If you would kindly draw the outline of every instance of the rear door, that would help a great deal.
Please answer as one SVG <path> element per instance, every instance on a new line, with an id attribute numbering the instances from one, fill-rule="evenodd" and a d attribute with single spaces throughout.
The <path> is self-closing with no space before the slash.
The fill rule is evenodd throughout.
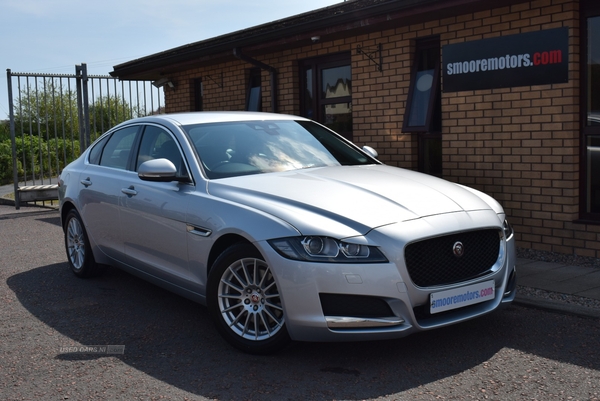
<path id="1" fill-rule="evenodd" d="M 103 253 L 116 260 L 124 261 L 124 248 L 120 223 L 120 206 L 121 188 L 132 173 L 127 170 L 130 155 L 140 127 L 136 125 L 123 128 L 114 132 L 104 140 L 97 143 L 91 151 L 87 166 L 80 175 L 78 184 L 80 188 L 79 198 L 81 214 L 88 234 L 97 245 Z"/>

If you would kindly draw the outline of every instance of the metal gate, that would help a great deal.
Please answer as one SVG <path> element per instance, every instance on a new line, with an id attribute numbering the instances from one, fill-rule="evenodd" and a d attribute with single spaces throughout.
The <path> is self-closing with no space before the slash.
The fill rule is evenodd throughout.
<path id="1" fill-rule="evenodd" d="M 19 210 L 21 202 L 45 202 L 57 199 L 57 185 L 59 172 L 70 162 L 75 159 L 102 133 L 121 122 L 132 118 L 164 113 L 164 94 L 161 89 L 153 86 L 150 81 L 119 81 L 116 77 L 88 75 L 86 64 L 75 66 L 75 75 L 16 73 L 7 70 L 10 129 L 12 152 L 12 180 L 14 184 L 15 206 Z M 11 180 L 7 173 L 11 166 L 4 166 L 0 157 L 0 175 L 4 170 L 4 176 L 0 176 L 2 183 Z"/>

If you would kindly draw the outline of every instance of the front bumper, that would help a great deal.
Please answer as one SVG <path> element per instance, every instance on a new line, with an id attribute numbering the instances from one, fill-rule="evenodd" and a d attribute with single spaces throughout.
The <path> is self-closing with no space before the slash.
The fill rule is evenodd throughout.
<path id="1" fill-rule="evenodd" d="M 369 235 L 374 242 L 380 244 L 387 256 L 392 255 L 389 263 L 363 264 L 308 263 L 283 258 L 265 242 L 258 245 L 274 273 L 281 293 L 288 331 L 292 339 L 302 341 L 355 341 L 399 338 L 417 332 L 441 327 L 465 321 L 491 312 L 512 301 L 515 295 L 516 279 L 515 267 L 516 257 L 514 236 L 502 240 L 501 251 L 494 269 L 486 275 L 470 280 L 450 285 L 422 288 L 413 284 L 408 275 L 402 253 L 407 240 L 393 231 L 399 228 L 392 226 L 372 231 Z M 430 313 L 431 294 L 493 282 L 494 296 L 485 301 L 435 314 Z M 443 233 L 440 229 L 429 234 L 438 235 Z"/>

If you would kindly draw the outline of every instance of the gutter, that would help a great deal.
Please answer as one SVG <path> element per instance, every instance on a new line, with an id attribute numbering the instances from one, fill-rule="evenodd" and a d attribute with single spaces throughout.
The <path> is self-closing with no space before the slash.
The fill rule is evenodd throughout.
<path id="1" fill-rule="evenodd" d="M 483 0 L 351 0 L 320 9 L 223 35 L 198 42 L 188 44 L 114 66 L 110 75 L 122 79 L 138 79 L 145 73 L 151 72 L 157 77 L 161 76 L 160 70 L 168 69 L 174 65 L 211 57 L 220 53 L 228 52 L 232 47 L 245 47 L 259 45 L 283 38 L 288 37 L 296 38 L 312 31 L 321 30 L 328 32 L 338 31 L 332 26 L 341 26 L 342 31 L 371 25 L 368 19 L 378 15 L 385 15 L 418 6 L 427 6 L 431 7 L 444 2 L 457 2 L 476 3 Z"/>
<path id="2" fill-rule="evenodd" d="M 367 32 L 383 25 L 388 29 L 407 23 L 452 15 L 453 10 L 459 9 L 470 13 L 491 7 L 489 1 L 479 0 L 349 0 L 335 5 L 283 19 L 182 46 L 114 66 L 110 75 L 124 80 L 137 79 L 157 79 L 170 71 L 180 71 L 186 65 L 195 65 L 213 60 L 220 57 L 226 57 L 233 48 L 242 48 L 268 52 L 275 43 L 287 48 L 300 42 L 308 44 L 311 36 L 331 37 L 343 35 L 349 32 Z M 495 0 L 493 8 L 524 2 L 529 0 Z"/>

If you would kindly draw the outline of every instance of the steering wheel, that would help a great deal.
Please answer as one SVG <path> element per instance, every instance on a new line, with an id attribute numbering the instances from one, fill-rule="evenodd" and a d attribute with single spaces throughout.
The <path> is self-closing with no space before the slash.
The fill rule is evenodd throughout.
<path id="1" fill-rule="evenodd" d="M 227 160 L 224 160 L 217 163 L 209 169 L 209 170 L 213 171 L 226 164 L 231 163 Z M 207 167 L 208 169 L 208 166 Z"/>

